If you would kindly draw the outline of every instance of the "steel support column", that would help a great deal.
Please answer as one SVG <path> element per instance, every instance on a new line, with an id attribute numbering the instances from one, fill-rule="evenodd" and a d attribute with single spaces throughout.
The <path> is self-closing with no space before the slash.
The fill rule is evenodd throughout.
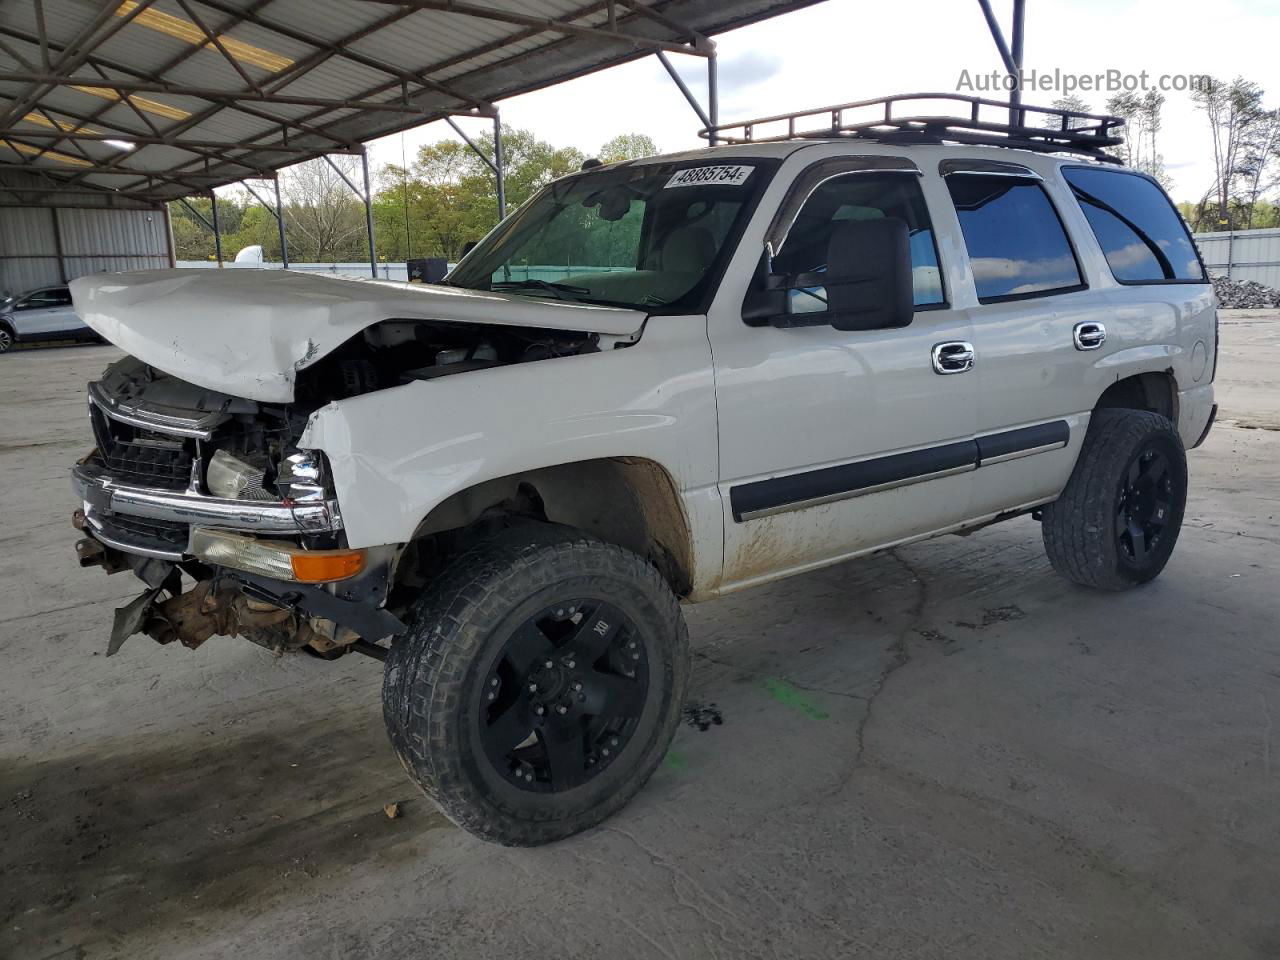
<path id="1" fill-rule="evenodd" d="M 499 220 L 504 219 L 506 212 L 505 181 L 505 163 L 503 151 L 500 115 L 495 107 L 494 120 L 494 158 L 490 158 L 466 133 L 455 121 L 452 117 L 444 117 L 445 120 L 471 150 L 486 164 L 494 174 L 498 204 Z"/>
<path id="2" fill-rule="evenodd" d="M 1009 98 L 1011 105 L 1009 116 L 1010 125 L 1021 125 L 1024 113 L 1019 108 L 1022 102 L 1021 77 L 1023 58 L 1025 0 L 1014 0 L 1013 10 L 1012 49 L 1008 45 L 990 4 L 990 0 L 977 0 L 980 6 L 992 37 L 1007 73 L 1014 81 Z"/>
<path id="3" fill-rule="evenodd" d="M 284 208 L 282 204 L 278 175 L 273 181 L 276 204 L 276 216 L 281 246 L 282 266 L 287 270 L 289 265 L 286 236 Z"/>
<path id="4" fill-rule="evenodd" d="M 708 87 L 707 106 L 706 110 L 663 51 L 658 51 L 656 55 L 658 59 L 697 116 L 704 128 L 709 130 L 718 124 L 718 75 L 716 54 L 713 46 L 711 53 L 707 57 L 708 68 L 707 77 Z M 719 140 L 714 136 L 709 136 L 709 143 L 714 146 Z"/>
<path id="5" fill-rule="evenodd" d="M 220 270 L 224 266 L 219 214 L 216 192 L 210 190 L 212 224 L 215 246 L 215 251 L 217 263 Z"/>
<path id="6" fill-rule="evenodd" d="M 366 216 L 366 226 L 372 278 L 378 279 L 374 218 L 372 208 L 372 201 L 371 184 L 367 151 L 362 151 L 361 158 L 364 192 L 364 201 Z"/>
<path id="7" fill-rule="evenodd" d="M 55 246 L 56 260 L 61 284 L 65 285 L 69 282 L 67 274 L 61 230 L 57 208 L 50 208 L 53 241 Z"/>
<path id="8" fill-rule="evenodd" d="M 505 173 L 505 162 L 502 138 L 501 121 L 499 112 L 495 108 L 494 123 L 494 168 L 496 184 L 499 222 L 506 218 Z"/>
<path id="9" fill-rule="evenodd" d="M 714 49 L 707 60 L 708 100 L 708 114 L 710 122 L 711 132 L 708 139 L 710 146 L 718 145 L 718 139 L 713 129 L 718 125 L 719 118 L 718 105 L 718 71 L 717 54 Z"/>
<path id="10" fill-rule="evenodd" d="M 1016 70 L 1015 77 L 1016 83 L 1014 88 L 1011 92 L 1010 102 L 1016 107 L 1020 107 L 1022 103 L 1021 74 L 1023 66 L 1024 38 L 1025 0 L 1013 0 L 1013 21 L 1011 39 L 1011 54 Z M 1016 109 L 1011 112 L 1011 121 L 1020 126 L 1024 123 L 1025 114 L 1021 109 Z"/>

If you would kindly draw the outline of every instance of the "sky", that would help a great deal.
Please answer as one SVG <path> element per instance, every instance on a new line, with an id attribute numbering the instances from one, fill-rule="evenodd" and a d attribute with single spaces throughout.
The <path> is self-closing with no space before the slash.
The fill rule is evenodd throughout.
<path id="1" fill-rule="evenodd" d="M 829 0 L 813 7 L 714 37 L 719 53 L 720 118 L 723 122 L 910 91 L 955 92 L 962 73 L 988 74 L 1001 64 L 976 0 L 903 0 L 893 4 Z M 1226 79 L 1240 74 L 1268 90 L 1267 105 L 1280 106 L 1280 0 L 1071 0 L 1027 0 L 1024 68 L 1082 74 L 1149 71 L 1153 82 L 1162 75 L 1207 73 Z M 651 57 L 499 103 L 504 124 L 533 130 L 539 138 L 559 146 L 576 146 L 589 156 L 615 134 L 649 134 L 664 153 L 698 146 L 700 123 L 657 60 Z M 1209 126 L 1186 93 L 1167 92 L 1160 144 L 1176 201 L 1197 200 L 1213 181 Z M 421 144 L 456 137 L 443 121 L 371 143 L 376 164 L 401 163 L 402 147 L 410 158 Z M 699 58 L 673 55 L 673 61 L 696 93 L 705 92 L 705 62 Z M 1008 36 L 1012 0 L 993 0 L 993 7 Z M 1026 103 L 1047 105 L 1062 94 L 1039 91 L 1023 96 Z M 1080 93 L 1098 113 L 1110 93 Z M 478 134 L 488 129 L 489 120 L 463 119 L 460 124 Z"/>

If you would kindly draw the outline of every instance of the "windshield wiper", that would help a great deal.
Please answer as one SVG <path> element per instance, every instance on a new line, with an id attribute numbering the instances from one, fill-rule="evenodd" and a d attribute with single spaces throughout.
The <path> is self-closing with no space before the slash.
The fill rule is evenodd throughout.
<path id="1" fill-rule="evenodd" d="M 587 295 L 591 293 L 590 289 L 569 284 L 530 278 L 525 280 L 502 281 L 491 283 L 489 288 L 496 291 L 507 290 L 530 289 L 546 290 L 554 294 L 560 299 L 571 299 L 565 294 L 576 295 Z"/>

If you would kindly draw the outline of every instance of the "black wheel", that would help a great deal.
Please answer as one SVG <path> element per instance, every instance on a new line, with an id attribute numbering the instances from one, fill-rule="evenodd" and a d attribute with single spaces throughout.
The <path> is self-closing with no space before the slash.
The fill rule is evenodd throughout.
<path id="1" fill-rule="evenodd" d="M 456 824 L 484 839 L 510 845 L 535 845 L 566 837 L 596 824 L 621 808 L 645 783 L 663 756 L 677 728 L 688 674 L 687 632 L 675 597 L 654 567 L 622 548 L 549 524 L 522 524 L 462 554 L 420 600 L 407 633 L 393 645 L 387 659 L 383 690 L 384 715 L 392 743 L 407 772 Z"/>
<path id="2" fill-rule="evenodd" d="M 7 324 L 0 322 L 0 355 L 9 352 L 16 343 L 16 337 L 13 331 Z"/>
<path id="3" fill-rule="evenodd" d="M 1121 590 L 1153 580 L 1163 569 L 1174 549 L 1183 517 L 1187 487 L 1187 470 L 1184 446 L 1171 421 L 1158 414 L 1134 410 L 1106 409 L 1095 412 L 1072 476 L 1059 500 L 1043 509 L 1043 536 L 1048 556 L 1056 571 L 1073 582 L 1102 589 Z"/>

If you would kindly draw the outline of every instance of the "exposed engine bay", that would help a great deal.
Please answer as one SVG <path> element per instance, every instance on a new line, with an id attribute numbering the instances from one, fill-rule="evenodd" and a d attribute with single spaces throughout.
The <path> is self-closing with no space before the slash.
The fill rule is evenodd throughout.
<path id="1" fill-rule="evenodd" d="M 273 403 L 236 397 L 187 382 L 130 356 L 113 364 L 88 389 L 96 447 L 73 474 L 85 505 L 74 521 L 89 537 L 77 546 L 82 566 L 100 565 L 110 573 L 131 569 L 149 589 L 117 614 L 110 654 L 132 633 L 145 632 L 163 644 L 176 639 L 193 648 L 212 635 L 240 635 L 280 652 L 304 647 L 327 654 L 386 636 L 399 623 L 388 602 L 396 558 L 391 549 L 348 550 L 332 482 L 324 454 L 297 447 L 313 411 L 329 402 L 455 374 L 599 351 L 597 334 L 450 322 L 390 320 L 369 326 L 298 373 L 293 403 Z"/>
<path id="2" fill-rule="evenodd" d="M 600 338 L 595 334 L 446 322 L 387 320 L 367 328 L 319 361 L 299 373 L 296 384 L 297 403 L 318 405 L 329 400 L 354 396 L 407 383 L 515 363 L 527 362 L 598 351 Z"/>

